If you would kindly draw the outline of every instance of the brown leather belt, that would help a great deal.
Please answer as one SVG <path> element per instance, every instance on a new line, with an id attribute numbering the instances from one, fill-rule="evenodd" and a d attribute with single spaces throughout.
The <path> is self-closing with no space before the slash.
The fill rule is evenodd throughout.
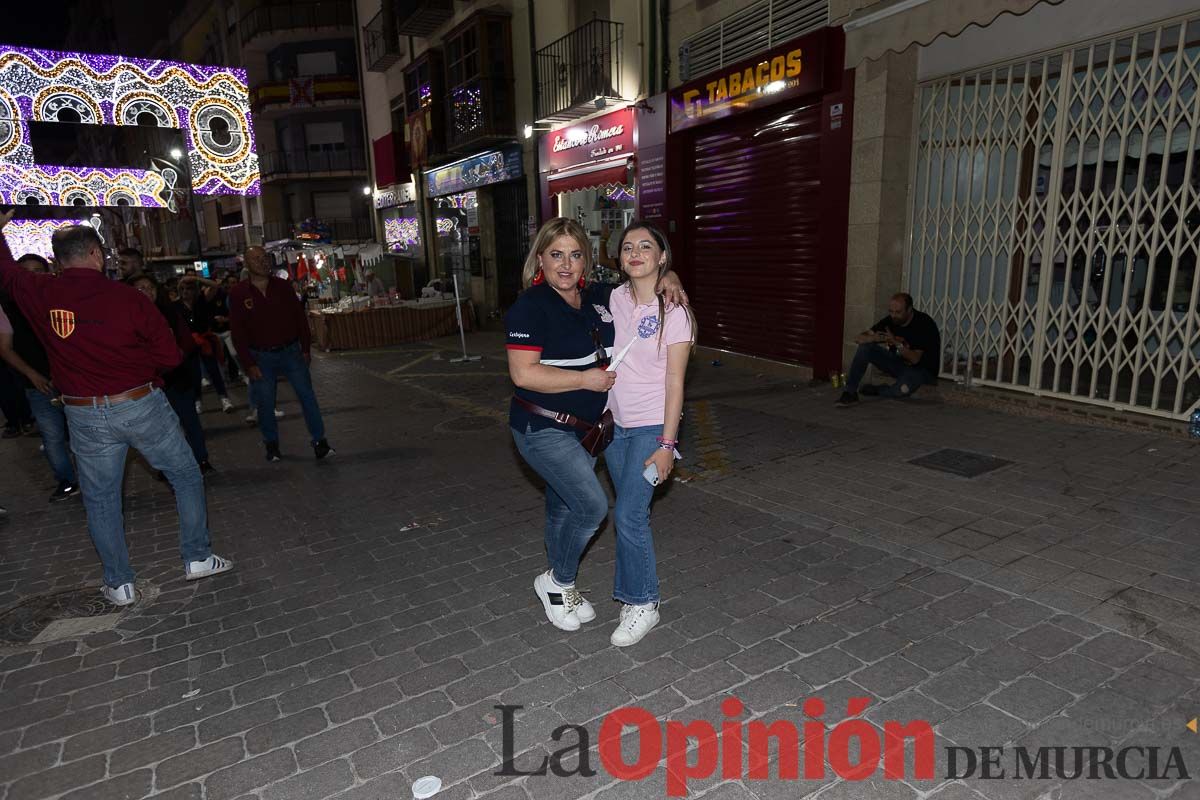
<path id="1" fill-rule="evenodd" d="M 111 395 L 87 397 L 62 396 L 62 402 L 67 405 L 74 406 L 95 406 L 110 405 L 128 401 L 138 400 L 151 394 L 155 387 L 151 384 L 146 384 L 121 393 Z"/>
<path id="2" fill-rule="evenodd" d="M 552 420 L 558 423 L 574 427 L 586 433 L 591 430 L 593 424 L 580 419 L 573 415 L 563 412 L 556 412 L 540 407 L 514 394 L 513 399 L 516 404 L 529 412 Z"/>

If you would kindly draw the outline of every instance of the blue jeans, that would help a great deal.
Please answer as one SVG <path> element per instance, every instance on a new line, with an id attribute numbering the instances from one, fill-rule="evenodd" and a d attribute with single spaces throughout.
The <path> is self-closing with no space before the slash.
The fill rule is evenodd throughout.
<path id="1" fill-rule="evenodd" d="M 278 442 L 278 430 L 274 412 L 276 405 L 277 377 L 283 375 L 292 387 L 301 405 L 305 421 L 313 444 L 325 438 L 325 430 L 317 399 L 312 385 L 310 371 L 301 351 L 299 343 L 294 343 L 281 350 L 273 352 L 252 350 L 253 357 L 263 376 L 262 381 L 252 381 L 249 396 L 258 411 L 258 424 L 264 443 L 273 444 Z"/>
<path id="2" fill-rule="evenodd" d="M 531 432 L 527 426 L 525 431 L 512 430 L 516 445 L 523 458 L 546 482 L 545 497 L 545 543 L 548 563 L 555 581 L 561 585 L 569 585 L 575 582 L 582 553 L 608 513 L 608 500 L 595 472 L 596 460 L 583 449 L 573 432 L 549 427 Z"/>
<path id="3" fill-rule="evenodd" d="M 164 473 L 174 488 L 180 528 L 179 537 L 181 559 L 186 562 L 203 560 L 212 555 L 202 476 L 164 392 L 157 389 L 146 397 L 111 405 L 65 406 L 71 433 L 71 448 L 75 455 L 90 535 L 102 561 L 104 584 L 115 587 L 134 580 L 124 533 L 122 507 L 122 491 L 126 454 L 130 447 L 141 453 L 151 467 Z"/>
<path id="4" fill-rule="evenodd" d="M 195 407 L 197 396 L 196 390 L 191 387 L 185 388 L 171 388 L 166 390 L 166 395 L 184 433 L 187 442 L 197 463 L 207 461 L 209 457 L 206 445 L 206 437 Z"/>
<path id="5" fill-rule="evenodd" d="M 33 388 L 27 388 L 25 392 L 28 402 L 38 426 L 44 448 L 45 455 L 56 480 L 59 484 L 67 483 L 77 485 L 77 476 L 68 451 L 66 418 L 62 407 L 51 404 L 51 397 Z"/>
<path id="6" fill-rule="evenodd" d="M 614 519 L 616 532 L 616 562 L 613 598 L 625 604 L 646 604 L 660 601 L 659 588 L 650 522 L 650 506 L 655 488 L 644 479 L 645 461 L 659 448 L 655 438 L 662 436 L 663 425 L 630 428 L 615 426 L 614 439 L 605 452 L 605 461 L 616 492 Z"/>
<path id="7" fill-rule="evenodd" d="M 879 394 L 884 397 L 901 398 L 914 394 L 920 386 L 931 382 L 931 377 L 923 370 L 906 362 L 898 355 L 876 343 L 866 343 L 858 346 L 846 380 L 845 391 L 856 394 L 869 365 L 873 365 L 889 376 L 897 378 L 896 383 L 883 389 Z"/>

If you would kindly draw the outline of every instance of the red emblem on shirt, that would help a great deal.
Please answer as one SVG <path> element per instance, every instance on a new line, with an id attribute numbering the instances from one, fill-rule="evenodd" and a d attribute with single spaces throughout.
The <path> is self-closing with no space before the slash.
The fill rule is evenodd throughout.
<path id="1" fill-rule="evenodd" d="M 244 305 L 247 310 L 253 310 L 253 299 L 248 297 L 244 299 Z"/>
<path id="2" fill-rule="evenodd" d="M 62 339 L 66 339 L 72 335 L 75 330 L 75 313 L 69 310 L 57 309 L 52 309 L 50 312 L 50 319 L 52 330 Z"/>

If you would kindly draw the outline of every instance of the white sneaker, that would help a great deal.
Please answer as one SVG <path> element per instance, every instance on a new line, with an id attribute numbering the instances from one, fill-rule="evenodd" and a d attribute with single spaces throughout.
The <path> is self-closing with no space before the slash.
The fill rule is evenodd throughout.
<path id="1" fill-rule="evenodd" d="M 244 419 L 244 422 L 249 425 L 257 424 L 258 418 L 258 414 L 256 409 L 252 408 L 249 413 Z"/>
<path id="2" fill-rule="evenodd" d="M 211 386 L 211 382 L 207 377 L 202 377 L 201 385 L 203 389 Z"/>
<path id="3" fill-rule="evenodd" d="M 211 555 L 207 559 L 185 563 L 185 579 L 189 581 L 196 580 L 231 570 L 233 566 L 233 562 L 215 555 Z"/>
<path id="4" fill-rule="evenodd" d="M 221 397 L 220 399 L 222 411 L 225 413 L 232 413 L 234 410 L 234 406 L 228 397 Z"/>
<path id="5" fill-rule="evenodd" d="M 274 411 L 274 415 L 276 419 L 280 419 L 285 416 L 285 412 L 276 408 Z"/>
<path id="6" fill-rule="evenodd" d="M 567 606 L 564 596 L 565 587 L 559 587 L 553 580 L 549 571 L 538 575 L 535 579 L 534 584 L 535 593 L 541 601 L 548 619 L 557 628 L 567 631 L 577 631 L 580 626 L 580 621 L 572 607 Z"/>
<path id="7" fill-rule="evenodd" d="M 195 403 L 195 410 L 197 414 L 203 414 L 203 406 L 201 401 L 198 399 Z"/>
<path id="8" fill-rule="evenodd" d="M 102 586 L 102 593 L 105 599 L 110 603 L 116 606 L 127 606 L 133 604 L 136 600 L 136 594 L 134 584 L 131 582 L 113 588 L 106 585 Z"/>
<path id="9" fill-rule="evenodd" d="M 596 616 L 594 608 L 582 595 L 574 585 L 570 587 L 563 587 L 563 593 L 565 605 L 573 611 L 581 623 L 585 623 L 593 621 Z"/>
<path id="10" fill-rule="evenodd" d="M 643 638 L 658 622 L 660 618 L 656 603 L 641 605 L 623 605 L 619 623 L 610 638 L 611 644 L 618 647 L 623 647 L 635 644 Z"/>

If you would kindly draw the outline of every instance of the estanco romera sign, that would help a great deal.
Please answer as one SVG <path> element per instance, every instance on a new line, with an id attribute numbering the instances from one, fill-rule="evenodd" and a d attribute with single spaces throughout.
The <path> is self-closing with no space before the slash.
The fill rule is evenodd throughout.
<path id="1" fill-rule="evenodd" d="M 540 167 L 542 171 L 555 170 L 626 155 L 632 155 L 636 150 L 636 134 L 633 110 L 628 107 L 613 112 L 552 131 L 542 137 L 540 144 Z"/>
<path id="2" fill-rule="evenodd" d="M 818 91 L 823 88 L 825 31 L 818 31 L 774 48 L 762 54 L 727 66 L 681 86 L 670 93 L 671 117 L 671 131 L 678 131 L 743 111 Z"/>

